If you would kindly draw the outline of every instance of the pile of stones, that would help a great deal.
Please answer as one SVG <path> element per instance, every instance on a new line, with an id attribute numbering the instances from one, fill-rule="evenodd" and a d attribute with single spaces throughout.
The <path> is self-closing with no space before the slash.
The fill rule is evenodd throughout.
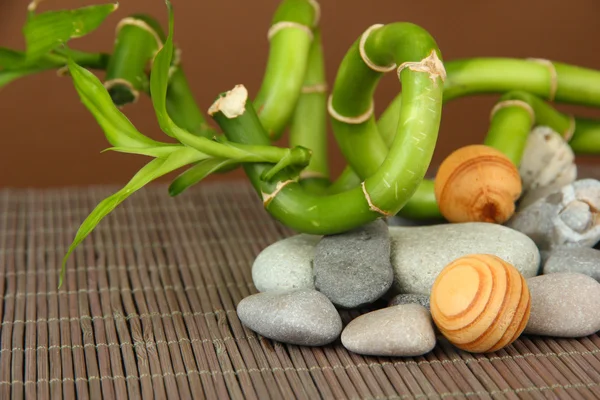
<path id="1" fill-rule="evenodd" d="M 265 337 L 285 343 L 309 346 L 322 346 L 338 340 L 349 350 L 364 355 L 391 356 L 418 356 L 431 351 L 441 337 L 431 316 L 429 302 L 433 283 L 444 268 L 458 258 L 472 254 L 492 254 L 513 265 L 526 280 L 531 298 L 530 317 L 522 334 L 558 337 L 582 337 L 600 331 L 600 181 L 593 179 L 574 180 L 553 188 L 544 187 L 531 190 L 512 218 L 503 224 L 479 222 L 451 223 L 435 221 L 426 224 L 397 217 L 379 220 L 345 233 L 323 236 L 300 234 L 283 239 L 265 248 L 257 257 L 252 267 L 252 278 L 258 292 L 242 300 L 237 307 L 237 313 L 243 324 Z M 340 313 L 346 310 L 362 310 L 359 316 L 344 325 Z"/>

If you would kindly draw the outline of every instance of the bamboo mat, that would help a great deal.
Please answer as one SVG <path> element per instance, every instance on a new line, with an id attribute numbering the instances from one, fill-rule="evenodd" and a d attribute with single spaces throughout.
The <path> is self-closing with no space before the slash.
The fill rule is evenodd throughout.
<path id="1" fill-rule="evenodd" d="M 117 187 L 98 187 L 45 190 L 0 190 L 0 399 L 40 398 L 93 399 L 189 399 L 245 399 L 448 398 L 519 398 L 600 399 L 600 335 L 575 340 L 525 337 L 501 351 L 485 355 L 471 355 L 440 341 L 434 351 L 422 357 L 406 358 L 365 357 L 347 352 L 339 342 L 319 349 L 285 345 L 261 338 L 241 325 L 234 310 L 240 299 L 256 291 L 251 279 L 251 266 L 256 254 L 274 241 L 293 234 L 265 213 L 257 196 L 245 182 L 214 183 L 206 182 L 175 199 L 168 197 L 165 186 L 153 186 L 136 193 L 100 224 L 70 260 L 64 288 L 56 291 L 60 261 L 79 224 L 100 200 L 114 191 Z M 342 314 L 346 322 L 357 315 Z"/>

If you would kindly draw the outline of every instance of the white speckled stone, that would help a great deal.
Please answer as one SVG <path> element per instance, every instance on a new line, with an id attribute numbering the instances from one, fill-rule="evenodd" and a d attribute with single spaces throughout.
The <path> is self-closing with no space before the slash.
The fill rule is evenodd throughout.
<path id="1" fill-rule="evenodd" d="M 340 315 L 335 307 L 326 296 L 316 290 L 301 289 L 299 290 L 271 291 L 251 295 L 241 300 L 237 307 L 237 313 L 241 322 L 250 329 L 267 338 L 286 343 L 307 346 L 321 346 L 332 342 L 338 338 L 343 327 Z"/>
<path id="2" fill-rule="evenodd" d="M 351 321 L 342 331 L 341 340 L 345 348 L 353 352 L 364 355 L 381 356 L 418 356 L 429 352 L 435 347 L 436 339 L 430 312 L 422 306 L 417 304 L 406 304 L 381 309 L 364 314 Z"/>
<path id="3" fill-rule="evenodd" d="M 256 258 L 252 267 L 252 279 L 257 290 L 262 292 L 274 290 L 299 289 L 315 289 L 312 263 L 316 245 L 322 236 L 314 235 L 300 234 L 276 242 L 263 249 Z"/>
<path id="4" fill-rule="evenodd" d="M 389 227 L 392 244 L 391 259 L 395 274 L 393 288 L 398 293 L 409 293 L 429 295 L 434 281 L 443 268 L 455 259 L 469 254 L 484 253 L 496 255 L 513 265 L 525 278 L 537 275 L 540 263 L 540 253 L 534 242 L 524 234 L 502 225 L 482 222 L 470 222 L 466 223 L 455 223 L 418 227 Z"/>
<path id="5" fill-rule="evenodd" d="M 600 207 L 600 181 L 592 179 L 582 179 L 565 186 L 519 210 L 506 222 L 506 226 L 522 232 L 532 238 L 540 250 L 549 251 L 561 247 L 592 247 L 600 241 L 600 225 L 595 222 L 598 215 L 597 211 Z"/>
<path id="6" fill-rule="evenodd" d="M 526 279 L 529 288 L 531 297 L 531 308 L 529 321 L 523 333 L 528 334 L 559 337 L 580 337 L 592 334 L 600 330 L 600 283 L 589 276 L 577 273 L 555 273 Z"/>
<path id="7" fill-rule="evenodd" d="M 537 126 L 529 134 L 527 140 L 519 167 L 519 172 L 522 179 L 522 186 L 523 190 L 521 202 L 525 199 L 529 202 L 533 201 L 530 191 L 544 187 L 552 187 L 557 190 L 566 185 L 571 183 L 576 179 L 577 173 L 577 168 L 574 162 L 575 156 L 572 149 L 562 136 L 548 127 L 544 126 Z"/>

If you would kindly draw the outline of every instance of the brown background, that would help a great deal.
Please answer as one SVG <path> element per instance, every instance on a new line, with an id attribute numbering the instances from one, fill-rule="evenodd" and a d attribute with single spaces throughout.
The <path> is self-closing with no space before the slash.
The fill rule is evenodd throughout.
<path id="1" fill-rule="evenodd" d="M 371 24 L 407 21 L 421 25 L 435 37 L 446 60 L 478 56 L 538 57 L 600 69 L 600 46 L 597 41 L 600 36 L 600 4 L 599 0 L 473 1 L 397 1 L 322 0 L 322 24 L 328 81 L 332 82 L 341 59 L 351 43 Z M 99 152 L 108 146 L 99 127 L 80 103 L 69 80 L 50 72 L 12 83 L 0 92 L 0 186 L 37 187 L 125 182 L 148 160 L 140 156 Z M 183 64 L 201 108 L 206 111 L 216 94 L 238 83 L 246 84 L 252 96 L 259 88 L 268 53 L 266 33 L 278 0 L 230 0 L 208 1 L 175 0 L 176 42 L 183 50 Z M 489 112 L 495 100 L 493 96 L 455 100 L 444 108 L 441 131 L 434 159 L 436 164 L 452 150 L 464 145 L 482 140 L 487 128 Z M 166 14 L 163 0 L 123 0 L 118 11 L 92 36 L 72 42 L 73 47 L 94 51 L 111 51 L 115 23 L 132 12 L 148 12 L 166 23 Z M 21 32 L 27 0 L 1 0 L 0 5 L 0 45 L 23 49 L 24 45 Z M 157 139 L 161 137 L 149 100 L 144 97 L 137 105 L 126 107 L 125 112 L 142 132 Z M 399 84 L 390 73 L 383 79 L 376 96 L 377 112 L 399 91 Z M 46 0 L 39 10 L 57 9 L 96 3 L 100 1 Z M 332 172 L 339 173 L 344 163 L 331 137 Z M 559 108 L 587 115 L 599 115 L 593 110 L 570 107 Z M 211 179 L 239 178 L 243 175 L 237 171 L 226 175 L 219 175 Z M 582 157 L 583 162 L 597 161 L 597 157 Z"/>

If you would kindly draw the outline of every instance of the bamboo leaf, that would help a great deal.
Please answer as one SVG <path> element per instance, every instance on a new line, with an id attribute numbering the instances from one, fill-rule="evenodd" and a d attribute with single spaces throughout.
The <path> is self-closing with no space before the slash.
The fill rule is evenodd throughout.
<path id="1" fill-rule="evenodd" d="M 164 145 L 164 144 L 149 138 L 139 132 L 124 114 L 120 112 L 114 104 L 110 96 L 105 88 L 97 77 L 89 71 L 69 59 L 68 66 L 76 89 L 83 103 L 93 115 L 102 128 L 109 143 L 115 147 L 132 148 L 154 147 Z"/>
<path id="2" fill-rule="evenodd" d="M 25 63 L 25 53 L 6 48 L 0 46 L 0 68 L 5 69 L 18 69 L 23 67 Z"/>
<path id="3" fill-rule="evenodd" d="M 169 136 L 176 137 L 176 133 L 174 132 L 177 128 L 176 124 L 172 121 L 168 114 L 166 106 L 166 98 L 169 80 L 169 69 L 170 71 L 173 52 L 173 31 L 174 19 L 172 7 L 169 1 L 166 1 L 169 15 L 169 24 L 168 35 L 162 47 L 155 57 L 151 71 L 150 86 L 151 98 L 158 122 L 162 130 Z"/>
<path id="4" fill-rule="evenodd" d="M 66 10 L 52 11 L 31 15 L 27 20 L 23 30 L 27 47 L 26 56 L 29 61 L 37 59 L 69 41 L 71 38 L 78 38 L 90 33 L 99 27 L 104 20 L 119 7 L 116 3 L 83 7 L 72 10 Z"/>
<path id="5" fill-rule="evenodd" d="M 163 45 L 155 57 L 151 70 L 150 83 L 151 98 L 159 125 L 163 131 L 168 135 L 175 138 L 185 145 L 195 148 L 201 152 L 208 153 L 215 157 L 222 158 L 230 158 L 224 153 L 228 153 L 227 149 L 221 146 L 214 146 L 215 142 L 205 137 L 195 135 L 178 126 L 169 116 L 166 105 L 166 99 L 174 47 L 173 40 L 174 15 L 170 1 L 166 0 L 169 16 L 169 24 L 168 35 Z M 230 151 L 229 155 L 234 155 Z"/>
<path id="6" fill-rule="evenodd" d="M 47 54 L 36 60 L 28 60 L 25 53 L 20 51 L 14 50 L 8 48 L 0 47 L 0 68 L 7 70 L 16 70 L 31 67 L 47 69 L 64 66 L 66 63 L 66 57 L 54 54 Z"/>
<path id="7" fill-rule="evenodd" d="M 156 158 L 164 158 L 168 156 L 173 152 L 184 147 L 181 145 L 176 144 L 172 145 L 167 145 L 161 146 L 140 148 L 120 147 L 110 147 L 102 151 L 113 151 L 130 154 L 144 155 Z"/>
<path id="8" fill-rule="evenodd" d="M 44 71 L 44 69 L 30 68 L 24 68 L 26 69 L 14 70 L 0 70 L 0 89 L 5 86 L 14 81 L 20 78 L 33 74 Z"/>
<path id="9" fill-rule="evenodd" d="M 209 175 L 221 169 L 230 165 L 236 164 L 236 160 L 219 158 L 210 158 L 200 162 L 184 172 L 173 181 L 169 187 L 169 194 L 172 196 L 177 196 L 188 188 L 198 183 Z"/>
<path id="10" fill-rule="evenodd" d="M 151 98 L 158 122 L 161 128 L 166 134 L 179 140 L 181 143 L 194 148 L 201 152 L 205 153 L 217 158 L 235 159 L 238 161 L 247 161 L 262 162 L 264 158 L 262 154 L 249 150 L 253 148 L 265 151 L 265 147 L 257 146 L 246 146 L 242 144 L 238 144 L 225 146 L 221 143 L 209 139 L 205 137 L 197 136 L 177 126 L 168 114 L 166 106 L 166 98 L 169 81 L 169 71 L 171 67 L 171 62 L 173 54 L 173 36 L 174 18 L 171 3 L 167 0 L 166 2 L 169 13 L 169 24 L 168 35 L 163 45 L 155 57 L 151 71 L 150 82 L 150 86 Z"/>
<path id="11" fill-rule="evenodd" d="M 70 256 L 77 247 L 95 228 L 101 221 L 105 217 L 132 194 L 150 182 L 166 174 L 176 170 L 186 165 L 197 162 L 201 159 L 201 155 L 192 148 L 183 147 L 164 158 L 158 158 L 151 161 L 138 171 L 130 181 L 120 190 L 100 202 L 83 222 L 77 232 L 75 237 L 63 259 L 59 282 L 59 289 L 62 285 L 67 261 Z"/>

